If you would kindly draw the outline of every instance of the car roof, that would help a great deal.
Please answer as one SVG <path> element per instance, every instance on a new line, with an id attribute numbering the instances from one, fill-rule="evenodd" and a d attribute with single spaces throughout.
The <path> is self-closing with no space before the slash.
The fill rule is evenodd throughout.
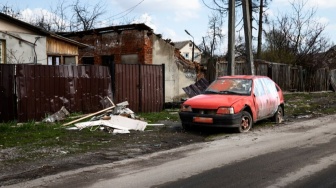
<path id="1" fill-rule="evenodd" d="M 251 79 L 262 78 L 270 78 L 266 76 L 256 75 L 233 75 L 231 76 L 226 76 L 218 77 L 218 79 L 231 78 L 247 79 Z"/>

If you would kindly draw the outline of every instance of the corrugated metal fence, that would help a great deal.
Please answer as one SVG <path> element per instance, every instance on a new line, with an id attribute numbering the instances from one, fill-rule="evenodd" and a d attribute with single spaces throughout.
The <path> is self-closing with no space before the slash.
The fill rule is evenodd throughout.
<path id="1" fill-rule="evenodd" d="M 263 61 L 254 61 L 256 75 L 262 75 L 270 77 L 273 80 L 285 91 L 299 91 L 304 92 L 321 91 L 325 91 L 329 90 L 330 82 L 330 78 L 329 69 L 323 68 L 316 70 L 303 69 L 302 67 L 298 66 L 293 66 L 286 64 L 275 63 Z M 216 77 L 223 76 L 227 75 L 227 69 L 228 65 L 227 62 L 216 63 Z M 236 62 L 235 67 L 235 75 L 243 74 L 247 74 L 247 64 L 244 62 Z"/>
<path id="2" fill-rule="evenodd" d="M 1 65 L 0 68 L 0 122 L 3 121 L 10 121 L 16 119 L 17 115 L 16 110 L 16 100 L 15 79 L 15 67 L 11 65 Z"/>
<path id="3" fill-rule="evenodd" d="M 18 121 L 39 120 L 47 115 L 59 111 L 63 105 L 69 112 L 80 112 L 87 113 L 101 110 L 103 106 L 99 103 L 104 97 L 108 97 L 112 98 L 111 79 L 108 69 L 106 67 L 94 66 L 56 66 L 34 65 L 16 65 L 17 72 L 16 81 L 17 85 L 18 111 Z"/>
<path id="4" fill-rule="evenodd" d="M 126 101 L 129 102 L 129 108 L 135 112 L 158 112 L 162 110 L 164 105 L 164 65 L 144 65 L 116 64 L 113 69 L 112 79 L 108 67 L 102 66 L 57 66 L 13 64 L 1 64 L 0 69 L 0 122 L 6 121 L 17 120 L 23 122 L 30 120 L 35 120 L 40 121 L 48 115 L 57 112 L 63 105 L 69 112 L 76 112 L 89 113 L 99 111 L 103 109 L 101 102 L 104 97 L 110 97 L 115 104 Z M 112 85 L 114 92 L 114 97 L 112 93 Z"/>
<path id="5" fill-rule="evenodd" d="M 158 112 L 163 110 L 164 104 L 164 65 L 156 65 L 124 64 L 115 64 L 114 77 L 115 86 L 114 91 L 114 100 L 117 102 L 129 101 L 129 108 L 135 112 Z"/>

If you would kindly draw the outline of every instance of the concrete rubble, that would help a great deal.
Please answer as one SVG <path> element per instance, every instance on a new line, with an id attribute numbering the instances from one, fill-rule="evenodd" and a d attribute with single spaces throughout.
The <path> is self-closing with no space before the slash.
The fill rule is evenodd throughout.
<path id="1" fill-rule="evenodd" d="M 51 123 L 58 121 L 64 120 L 66 117 L 66 116 L 70 115 L 70 114 L 67 109 L 63 106 L 62 106 L 60 110 L 55 113 L 51 115 L 50 115 L 44 119 L 43 118 L 42 122 Z"/>

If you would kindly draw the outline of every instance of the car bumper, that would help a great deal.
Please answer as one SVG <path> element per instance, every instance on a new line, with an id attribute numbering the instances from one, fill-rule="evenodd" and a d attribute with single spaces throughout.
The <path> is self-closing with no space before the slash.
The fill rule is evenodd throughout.
<path id="1" fill-rule="evenodd" d="M 239 127 L 241 124 L 242 115 L 241 113 L 235 114 L 217 115 L 201 114 L 200 114 L 189 112 L 179 112 L 179 116 L 181 121 L 183 125 L 192 126 L 197 126 L 216 127 Z M 209 119 L 207 118 L 212 118 L 212 122 L 195 122 L 194 119 L 195 117 L 200 118 L 204 118 Z"/>

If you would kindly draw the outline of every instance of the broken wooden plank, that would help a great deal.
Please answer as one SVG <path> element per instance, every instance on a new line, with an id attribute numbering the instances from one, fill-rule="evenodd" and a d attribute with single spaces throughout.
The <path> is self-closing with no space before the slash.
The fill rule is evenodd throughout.
<path id="1" fill-rule="evenodd" d="M 116 106 L 125 106 L 129 105 L 128 101 L 126 101 L 116 104 Z"/>
<path id="2" fill-rule="evenodd" d="M 164 126 L 166 124 L 147 124 L 147 126 Z"/>
<path id="3" fill-rule="evenodd" d="M 96 115 L 107 111 L 114 108 L 116 106 L 112 106 L 110 107 L 109 107 L 103 110 L 93 113 L 83 117 L 67 123 L 65 124 L 62 125 L 65 126 L 66 126 L 82 120 Z"/>

